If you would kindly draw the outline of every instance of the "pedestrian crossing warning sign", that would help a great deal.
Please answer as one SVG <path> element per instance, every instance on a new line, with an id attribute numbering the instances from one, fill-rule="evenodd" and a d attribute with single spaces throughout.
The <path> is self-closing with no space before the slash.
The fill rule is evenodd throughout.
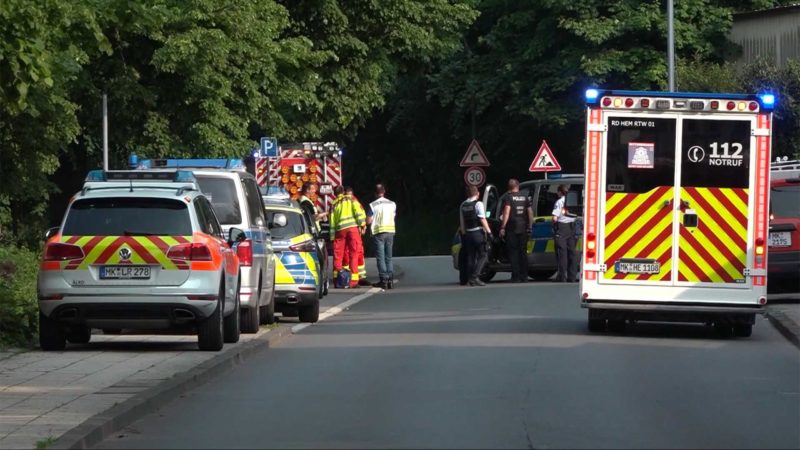
<path id="1" fill-rule="evenodd" d="M 483 151 L 477 141 L 473 139 L 460 163 L 460 167 L 470 167 L 479 166 L 486 167 L 490 166 L 488 159 Z"/>
<path id="2" fill-rule="evenodd" d="M 554 156 L 546 141 L 543 140 L 542 144 L 531 164 L 529 168 L 529 172 L 537 172 L 560 171 L 562 170 L 560 165 Z"/>

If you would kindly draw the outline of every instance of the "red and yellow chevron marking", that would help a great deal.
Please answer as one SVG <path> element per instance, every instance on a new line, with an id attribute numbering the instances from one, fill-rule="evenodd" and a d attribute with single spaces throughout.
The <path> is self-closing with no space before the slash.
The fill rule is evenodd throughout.
<path id="1" fill-rule="evenodd" d="M 645 193 L 606 193 L 606 204 L 604 250 L 604 256 L 607 269 L 603 276 L 607 279 L 624 280 L 671 281 L 672 249 L 672 208 L 664 205 L 670 204 L 673 197 L 673 187 L 661 186 Z M 615 262 L 623 258 L 654 259 L 660 262 L 661 271 L 657 274 L 633 274 L 617 273 L 614 268 Z"/>
<path id="2" fill-rule="evenodd" d="M 687 187 L 681 189 L 681 200 L 689 203 L 691 209 L 695 210 L 698 216 L 698 226 L 693 228 L 685 228 L 681 219 L 680 230 L 678 280 L 683 282 L 740 283 L 745 281 L 744 270 L 746 266 L 748 215 L 748 190 L 739 188 L 699 188 Z"/>
<path id="3" fill-rule="evenodd" d="M 166 258 L 170 246 L 191 242 L 191 237 L 175 236 L 63 236 L 61 242 L 80 246 L 83 250 L 85 257 L 80 260 L 66 261 L 61 263 L 63 270 L 85 270 L 89 265 L 100 264 L 120 265 L 129 264 L 146 264 L 159 265 L 165 270 L 189 270 L 188 262 Z M 123 261 L 119 255 L 119 249 L 126 245 L 131 251 L 130 259 Z"/>

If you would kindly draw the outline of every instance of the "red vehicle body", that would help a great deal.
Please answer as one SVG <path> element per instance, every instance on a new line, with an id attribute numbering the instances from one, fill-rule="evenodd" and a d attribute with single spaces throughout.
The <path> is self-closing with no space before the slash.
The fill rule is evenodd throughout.
<path id="1" fill-rule="evenodd" d="M 800 161 L 774 162 L 771 174 L 771 205 L 768 264 L 769 293 L 800 293 Z"/>

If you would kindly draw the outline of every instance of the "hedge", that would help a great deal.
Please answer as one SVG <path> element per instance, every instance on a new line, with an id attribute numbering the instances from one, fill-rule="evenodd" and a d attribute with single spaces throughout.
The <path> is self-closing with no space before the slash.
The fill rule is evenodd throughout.
<path id="1" fill-rule="evenodd" d="M 31 345 L 37 333 L 38 321 L 37 288 L 36 290 L 39 253 L 23 248 L 0 245 L 0 345 L 7 346 Z"/>

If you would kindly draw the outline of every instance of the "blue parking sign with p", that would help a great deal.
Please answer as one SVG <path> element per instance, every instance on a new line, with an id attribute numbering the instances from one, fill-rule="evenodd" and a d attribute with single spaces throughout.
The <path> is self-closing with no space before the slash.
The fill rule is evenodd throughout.
<path id="1" fill-rule="evenodd" d="M 278 147 L 276 138 L 268 137 L 262 137 L 260 141 L 261 146 L 260 149 L 261 156 L 266 157 L 278 157 Z"/>

